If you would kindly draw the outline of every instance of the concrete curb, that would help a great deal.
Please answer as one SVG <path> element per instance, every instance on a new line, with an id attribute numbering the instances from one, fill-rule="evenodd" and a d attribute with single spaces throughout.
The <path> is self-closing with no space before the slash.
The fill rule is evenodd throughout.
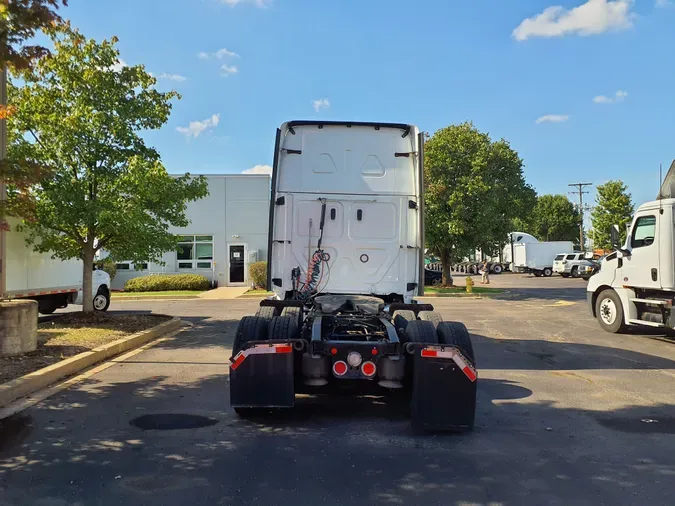
<path id="1" fill-rule="evenodd" d="M 0 407 L 4 407 L 19 398 L 24 397 L 53 383 L 65 377 L 70 376 L 97 363 L 142 345 L 166 333 L 179 329 L 183 321 L 175 317 L 169 320 L 149 329 L 95 348 L 89 351 L 84 352 L 0 385 Z"/>
<path id="2" fill-rule="evenodd" d="M 114 296 L 110 297 L 112 302 L 116 302 L 120 301 L 129 300 L 137 301 L 140 300 L 147 301 L 170 300 L 188 300 L 200 298 L 198 295 L 168 295 L 160 296 L 162 295 L 152 296 Z"/>
<path id="3" fill-rule="evenodd" d="M 460 298 L 489 298 L 497 296 L 503 296 L 508 295 L 511 293 L 505 289 L 503 292 L 485 293 L 468 293 L 464 292 L 448 293 L 427 293 L 422 297 L 437 298 L 447 298 L 451 297 Z"/>
<path id="4" fill-rule="evenodd" d="M 240 299 L 264 299 L 274 294 L 272 293 L 267 293 L 265 294 L 249 294 L 251 295 L 244 294 L 237 297 L 235 298 Z"/>

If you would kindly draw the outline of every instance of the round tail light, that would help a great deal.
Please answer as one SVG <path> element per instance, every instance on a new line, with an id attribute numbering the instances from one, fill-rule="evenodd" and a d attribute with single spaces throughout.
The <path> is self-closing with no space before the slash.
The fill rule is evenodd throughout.
<path id="1" fill-rule="evenodd" d="M 347 373 L 348 367 L 346 362 L 342 361 L 336 361 L 333 366 L 333 373 L 337 376 L 343 376 Z"/>
<path id="2" fill-rule="evenodd" d="M 376 371 L 376 366 L 373 362 L 367 361 L 362 364 L 361 368 L 361 372 L 367 377 L 371 377 L 375 375 Z"/>

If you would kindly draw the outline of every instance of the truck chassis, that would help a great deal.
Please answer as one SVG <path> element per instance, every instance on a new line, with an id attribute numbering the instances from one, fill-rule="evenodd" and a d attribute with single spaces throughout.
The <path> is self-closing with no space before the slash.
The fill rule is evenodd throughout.
<path id="1" fill-rule="evenodd" d="M 465 325 L 457 322 L 444 322 L 431 305 L 394 303 L 387 305 L 381 298 L 356 295 L 320 295 L 308 301 L 263 299 L 256 315 L 244 317 L 239 324 L 234 342 L 230 378 L 230 401 L 236 412 L 243 416 L 265 412 L 273 408 L 293 408 L 296 394 L 330 394 L 346 390 L 357 395 L 385 395 L 402 392 L 410 397 L 412 426 L 419 430 L 469 431 L 474 427 L 477 375 L 471 339 Z"/>

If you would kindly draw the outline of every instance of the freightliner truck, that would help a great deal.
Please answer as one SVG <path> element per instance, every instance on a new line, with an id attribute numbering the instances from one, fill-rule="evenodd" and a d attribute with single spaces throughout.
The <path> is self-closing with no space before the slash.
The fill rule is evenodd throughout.
<path id="1" fill-rule="evenodd" d="M 477 378 L 472 341 L 463 323 L 445 322 L 432 306 L 414 300 L 424 293 L 424 262 L 423 135 L 410 124 L 312 121 L 289 121 L 277 130 L 272 178 L 269 226 L 268 287 L 276 296 L 263 300 L 256 315 L 241 318 L 235 337 L 230 376 L 230 403 L 240 416 L 263 415 L 273 409 L 293 407 L 296 394 L 333 395 L 345 392 L 361 395 L 385 396 L 398 393 L 409 397 L 413 427 L 423 430 L 467 431 L 473 427 Z"/>
<path id="2" fill-rule="evenodd" d="M 672 308 L 675 298 L 675 160 L 662 184 L 656 200 L 642 204 L 636 211 L 623 244 L 619 240 L 619 228 L 615 224 L 611 231 L 612 245 L 615 251 L 604 258 L 598 271 L 590 278 L 587 288 L 587 297 L 590 311 L 603 329 L 609 332 L 618 333 L 630 326 L 644 326 L 675 329 L 675 313 Z"/>

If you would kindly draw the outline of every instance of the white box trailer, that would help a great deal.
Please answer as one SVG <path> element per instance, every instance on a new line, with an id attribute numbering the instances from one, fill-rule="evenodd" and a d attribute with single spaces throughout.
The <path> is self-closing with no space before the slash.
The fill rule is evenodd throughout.
<path id="1" fill-rule="evenodd" d="M 562 252 L 574 252 L 574 244 L 570 241 L 548 241 L 546 242 L 530 242 L 515 244 L 513 246 L 513 256 L 514 254 L 513 268 L 515 272 L 532 272 L 536 277 L 543 276 L 550 277 L 553 272 L 553 265 L 556 255 Z"/>
<path id="2" fill-rule="evenodd" d="M 83 267 L 80 260 L 63 261 L 52 257 L 51 253 L 38 253 L 26 245 L 24 233 L 16 231 L 18 220 L 9 218 L 10 231 L 6 233 L 7 242 L 6 251 L 7 256 L 6 265 L 7 276 L 5 297 L 11 299 L 30 299 L 38 301 L 38 311 L 43 314 L 50 314 L 60 308 L 64 308 L 71 304 L 81 304 Z M 94 271 L 93 279 L 94 309 L 99 310 L 107 310 L 110 303 L 110 276 L 103 271 Z"/>
<path id="3" fill-rule="evenodd" d="M 423 134 L 409 124 L 309 121 L 285 122 L 277 132 L 272 179 L 269 238 L 268 285 L 276 297 L 262 301 L 256 316 L 246 316 L 240 321 L 234 341 L 230 380 L 230 403 L 241 416 L 249 416 L 258 408 L 293 408 L 296 393 L 327 394 L 351 389 L 355 395 L 386 395 L 399 388 L 410 395 L 413 425 L 424 429 L 471 430 L 474 420 L 477 377 L 471 339 L 465 326 L 458 322 L 444 322 L 429 304 L 418 303 L 413 297 L 423 294 L 424 266 Z"/>

